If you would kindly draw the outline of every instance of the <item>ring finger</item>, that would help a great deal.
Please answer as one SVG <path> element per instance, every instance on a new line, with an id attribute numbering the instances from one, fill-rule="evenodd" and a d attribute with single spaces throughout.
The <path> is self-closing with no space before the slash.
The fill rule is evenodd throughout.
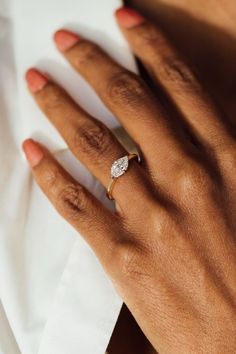
<path id="1" fill-rule="evenodd" d="M 40 108 L 46 115 L 65 140 L 73 153 L 79 160 L 87 166 L 94 176 L 98 178 L 106 188 L 109 181 L 110 169 L 112 162 L 128 153 L 124 149 L 106 126 L 88 114 L 78 105 L 74 101 L 62 88 L 42 73 L 35 69 L 31 69 L 26 73 L 26 78 L 30 90 Z M 135 161 L 132 161 L 128 172 L 125 177 L 125 184 L 122 177 L 123 182 L 117 180 L 116 186 L 113 193 L 116 200 L 120 205 L 121 200 L 125 203 L 130 200 L 133 188 L 137 190 L 135 194 L 137 197 L 146 190 L 142 181 L 144 177 L 143 171 Z M 131 198 L 134 199 L 134 194 Z"/>

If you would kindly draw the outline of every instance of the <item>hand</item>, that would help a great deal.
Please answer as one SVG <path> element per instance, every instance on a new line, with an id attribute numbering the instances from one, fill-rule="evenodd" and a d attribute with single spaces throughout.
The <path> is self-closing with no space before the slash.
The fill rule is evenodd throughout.
<path id="1" fill-rule="evenodd" d="M 117 179 L 113 193 L 117 208 L 117 213 L 110 212 L 83 187 L 66 172 L 44 147 L 32 140 L 26 140 L 23 146 L 34 176 L 40 187 L 64 218 L 79 230 L 96 253 L 104 268 L 145 334 L 159 353 L 234 353 L 236 349 L 236 223 L 235 219 L 236 205 L 236 151 L 235 132 L 202 87 L 192 72 L 159 29 L 132 10 L 124 8 L 117 11 L 116 18 L 133 51 L 145 65 L 162 91 L 161 98 L 155 96 L 140 78 L 121 67 L 96 45 L 70 32 L 63 30 L 56 32 L 55 42 L 65 57 L 92 86 L 107 106 L 117 117 L 139 146 L 142 153 L 142 165 L 132 160 L 127 172 Z M 112 162 L 127 154 L 109 130 L 75 103 L 61 87 L 35 69 L 30 69 L 26 76 L 29 87 L 37 103 L 64 138 L 71 150 L 107 188 Z"/>

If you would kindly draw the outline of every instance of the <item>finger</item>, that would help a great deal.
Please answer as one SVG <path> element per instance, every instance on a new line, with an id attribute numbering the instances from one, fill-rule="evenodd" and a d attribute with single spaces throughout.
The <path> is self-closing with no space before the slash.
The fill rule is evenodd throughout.
<path id="1" fill-rule="evenodd" d="M 108 256 L 106 253 L 112 246 L 115 238 L 115 231 L 119 223 L 116 216 L 102 206 L 100 202 L 81 185 L 72 178 L 69 174 L 52 156 L 45 148 L 31 139 L 27 139 L 23 144 L 23 148 L 32 170 L 33 175 L 36 181 L 46 196 L 57 210 L 75 229 L 79 231 L 94 250 L 103 260 Z"/>
<path id="2" fill-rule="evenodd" d="M 55 41 L 58 48 L 63 53 L 65 57 L 75 68 L 93 87 L 109 109 L 116 115 L 122 124 L 141 148 L 146 160 L 152 162 L 157 160 L 152 154 L 158 152 L 158 157 L 164 160 L 172 155 L 173 159 L 178 156 L 180 148 L 180 138 L 177 129 L 174 133 L 170 126 L 169 118 L 158 101 L 153 95 L 151 91 L 145 83 L 136 75 L 123 68 L 119 65 L 100 48 L 95 44 L 89 41 L 83 39 L 71 32 L 64 30 L 60 30 L 55 35 Z M 158 145 L 158 150 L 152 148 Z"/>
<path id="3" fill-rule="evenodd" d="M 206 92 L 200 84 L 195 75 L 190 69 L 160 29 L 133 10 L 125 7 L 120 9 L 116 13 L 116 17 L 122 31 L 129 43 L 133 51 L 144 64 L 154 77 L 164 88 L 183 114 L 198 136 L 210 147 L 218 146 L 228 141 L 229 137 L 228 131 L 223 123 L 221 115 Z"/>
<path id="4" fill-rule="evenodd" d="M 86 165 L 93 174 L 107 187 L 110 179 L 110 169 L 113 162 L 127 153 L 107 127 L 97 120 L 92 117 L 76 104 L 68 94 L 59 86 L 47 77 L 34 68 L 27 72 L 26 77 L 29 87 L 35 99 L 39 106 L 59 132 L 65 140 L 73 153 L 82 163 Z M 126 204 L 128 200 L 133 199 L 131 186 L 137 190 L 137 197 L 144 192 L 145 188 L 142 182 L 143 175 L 139 166 L 135 161 L 132 161 L 126 174 L 118 179 L 115 186 L 113 194 L 116 202 Z"/>

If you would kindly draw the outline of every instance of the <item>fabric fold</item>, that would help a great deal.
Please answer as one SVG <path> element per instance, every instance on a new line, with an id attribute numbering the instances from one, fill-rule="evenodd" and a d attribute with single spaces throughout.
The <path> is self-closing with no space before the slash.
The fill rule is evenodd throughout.
<path id="1" fill-rule="evenodd" d="M 1 163 L 0 180 L 0 295 L 2 307 L 0 314 L 0 328 L 6 328 L 4 341 L 0 338 L 3 354 L 62 354 L 67 353 L 104 354 L 119 313 L 122 303 L 94 254 L 79 234 L 59 216 L 33 181 L 29 169 L 21 151 L 21 143 L 24 138 L 31 136 L 46 144 L 51 149 L 55 156 L 73 175 L 99 198 L 105 202 L 104 189 L 72 155 L 59 135 L 37 108 L 27 91 L 24 79 L 24 72 L 29 67 L 35 65 L 54 76 L 85 109 L 111 127 L 117 126 L 116 120 L 82 78 L 73 71 L 56 50 L 52 41 L 52 33 L 60 27 L 68 27 L 95 41 L 108 51 L 118 61 L 132 71 L 136 70 L 134 60 L 115 23 L 112 12 L 121 5 L 119 0 L 84 1 L 80 0 L 20 0 L 0 0 L 0 159 Z"/>

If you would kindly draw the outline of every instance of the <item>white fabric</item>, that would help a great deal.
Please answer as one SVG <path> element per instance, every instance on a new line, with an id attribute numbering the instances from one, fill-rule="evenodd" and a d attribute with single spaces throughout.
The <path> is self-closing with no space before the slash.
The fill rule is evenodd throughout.
<path id="1" fill-rule="evenodd" d="M 120 62 L 130 69 L 135 70 L 134 60 L 115 23 L 112 12 L 120 5 L 120 0 L 0 0 L 0 167 L 0 334 L 0 354 L 104 354 L 117 318 L 122 303 L 93 253 L 82 238 L 58 215 L 32 180 L 28 166 L 21 151 L 22 139 L 32 135 L 48 146 L 59 160 L 76 178 L 90 189 L 96 196 L 105 201 L 104 190 L 100 185 L 71 154 L 60 137 L 39 111 L 26 89 L 24 74 L 26 68 L 36 65 L 53 75 L 71 94 L 86 109 L 111 127 L 115 125 L 116 121 L 90 88 L 68 65 L 54 47 L 52 40 L 52 33 L 62 26 L 73 29 L 100 44 Z"/>

